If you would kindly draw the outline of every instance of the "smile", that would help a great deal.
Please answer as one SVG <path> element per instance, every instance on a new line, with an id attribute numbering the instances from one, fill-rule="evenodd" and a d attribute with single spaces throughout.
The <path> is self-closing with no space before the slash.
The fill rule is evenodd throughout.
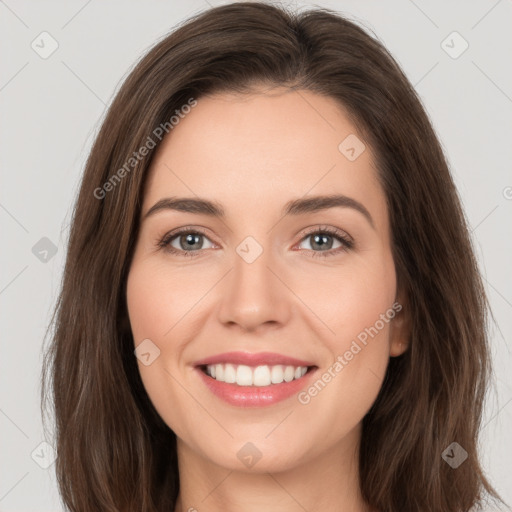
<path id="1" fill-rule="evenodd" d="M 280 365 L 270 366 L 265 365 L 254 367 L 244 365 L 224 364 L 218 363 L 214 365 L 198 366 L 195 369 L 200 378 L 212 394 L 232 406 L 248 408 L 253 407 L 257 408 L 269 406 L 285 400 L 299 393 L 308 386 L 319 368 L 315 366 L 305 367 L 284 366 Z M 213 371 L 215 376 L 210 375 Z"/>
<path id="2" fill-rule="evenodd" d="M 309 367 L 304 366 L 262 365 L 255 367 L 225 363 L 226 364 L 214 364 L 201 367 L 202 371 L 217 381 L 227 383 L 235 384 L 239 386 L 259 386 L 264 387 L 300 379 L 307 373 Z"/>

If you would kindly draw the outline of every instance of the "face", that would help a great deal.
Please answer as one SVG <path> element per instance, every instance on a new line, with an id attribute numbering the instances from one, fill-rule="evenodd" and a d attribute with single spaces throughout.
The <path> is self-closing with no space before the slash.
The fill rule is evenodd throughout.
<path id="1" fill-rule="evenodd" d="M 397 294 L 395 269 L 390 246 L 391 235 L 384 191 L 380 187 L 371 150 L 334 100 L 306 91 L 275 90 L 271 93 L 258 92 L 243 96 L 220 94 L 198 99 L 197 105 L 175 126 L 161 145 L 151 167 L 144 194 L 140 230 L 127 282 L 127 303 L 142 382 L 158 413 L 184 444 L 208 462 L 227 468 L 244 470 L 244 456 L 259 453 L 261 457 L 252 471 L 276 471 L 290 468 L 337 449 L 349 448 L 358 437 L 361 421 L 377 397 L 390 358 L 406 349 L 402 305 Z M 186 198 L 211 201 L 223 213 L 186 203 L 165 201 Z M 330 203 L 312 199 L 327 196 L 341 196 Z M 209 369 L 197 364 L 211 362 Z"/>

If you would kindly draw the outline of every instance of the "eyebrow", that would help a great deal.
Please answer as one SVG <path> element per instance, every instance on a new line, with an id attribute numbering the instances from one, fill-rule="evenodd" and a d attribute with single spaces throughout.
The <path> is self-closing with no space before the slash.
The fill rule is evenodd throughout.
<path id="1" fill-rule="evenodd" d="M 352 198 L 344 195 L 336 195 L 326 195 L 303 198 L 292 200 L 285 204 L 282 211 L 283 216 L 288 215 L 297 216 L 317 212 L 336 207 L 351 208 L 357 211 L 363 215 L 375 230 L 374 220 L 371 215 L 364 205 Z M 191 198 L 185 197 L 181 198 L 173 197 L 168 197 L 160 200 L 151 207 L 146 213 L 142 219 L 144 220 L 160 211 L 169 210 L 181 211 L 189 213 L 200 214 L 223 219 L 226 217 L 225 211 L 221 204 L 217 202 L 201 198 Z"/>

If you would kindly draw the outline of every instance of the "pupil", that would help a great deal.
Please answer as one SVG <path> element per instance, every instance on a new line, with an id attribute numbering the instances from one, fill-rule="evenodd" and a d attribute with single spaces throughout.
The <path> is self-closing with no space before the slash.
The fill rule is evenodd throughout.
<path id="1" fill-rule="evenodd" d="M 329 249 L 331 244 L 333 243 L 329 244 L 324 241 L 331 236 L 329 235 L 320 235 L 316 234 L 318 235 L 314 235 L 314 244 L 320 245 L 318 246 L 321 248 L 325 248 L 326 244 L 327 245 Z M 320 240 L 320 244 L 319 242 Z"/>
<path id="2" fill-rule="evenodd" d="M 189 248 L 194 248 L 192 247 L 196 244 L 198 244 L 197 239 L 198 239 L 200 235 L 188 234 L 186 236 L 185 234 L 186 246 Z"/>

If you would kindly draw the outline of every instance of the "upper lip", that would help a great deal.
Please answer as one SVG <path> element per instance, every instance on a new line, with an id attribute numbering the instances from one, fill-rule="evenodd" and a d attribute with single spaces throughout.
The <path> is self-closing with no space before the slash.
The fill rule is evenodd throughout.
<path id="1" fill-rule="evenodd" d="M 275 365 L 298 366 L 305 367 L 314 366 L 313 363 L 276 353 L 268 352 L 253 353 L 243 352 L 228 352 L 226 353 L 218 354 L 195 362 L 195 366 L 201 366 L 227 363 L 239 365 L 255 366 L 268 365 L 270 366 Z"/>

